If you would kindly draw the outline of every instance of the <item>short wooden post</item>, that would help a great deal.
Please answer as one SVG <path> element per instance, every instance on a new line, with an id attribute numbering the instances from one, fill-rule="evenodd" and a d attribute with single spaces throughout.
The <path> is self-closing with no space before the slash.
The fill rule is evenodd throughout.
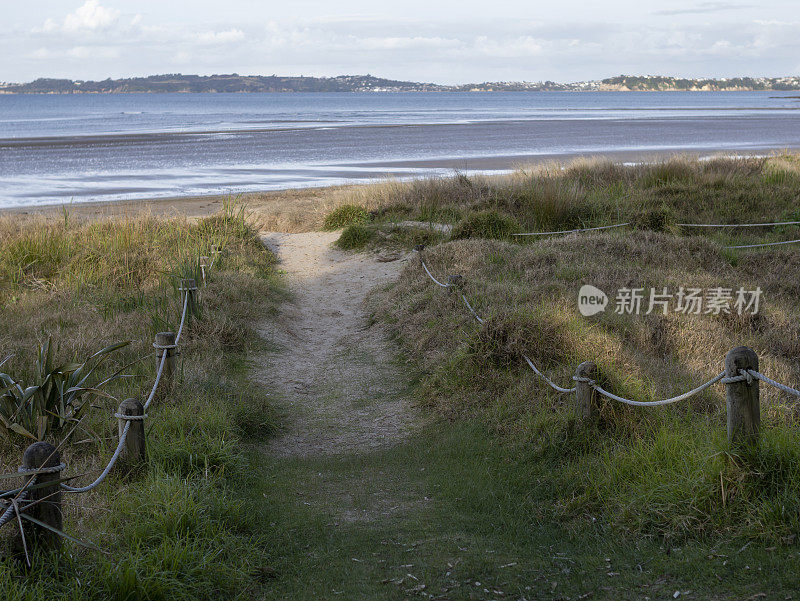
<path id="1" fill-rule="evenodd" d="M 155 340 L 153 345 L 156 350 L 156 369 L 158 370 L 161 365 L 163 355 L 166 354 L 166 359 L 164 359 L 164 366 L 160 383 L 160 387 L 168 387 L 173 381 L 176 368 L 176 358 L 178 350 L 175 344 L 176 336 L 175 332 L 160 332 L 155 335 Z"/>
<path id="2" fill-rule="evenodd" d="M 136 399 L 128 398 L 121 403 L 115 416 L 118 418 L 118 429 L 119 437 L 122 437 L 126 424 L 130 423 L 126 439 L 115 467 L 116 470 L 129 471 L 134 468 L 144 465 L 146 460 L 146 452 L 144 418 L 144 408 L 141 402 Z"/>
<path id="3" fill-rule="evenodd" d="M 61 462 L 60 453 L 52 444 L 45 442 L 36 442 L 29 446 L 23 454 L 21 470 L 27 484 L 34 475 L 25 475 L 25 471 L 31 471 L 52 468 L 52 471 L 46 471 L 35 475 L 35 485 L 40 486 L 27 492 L 28 500 L 34 503 L 25 513 L 47 525 L 58 530 L 63 530 L 62 497 L 60 485 Z M 28 544 L 32 543 L 49 548 L 58 548 L 61 543 L 61 536 L 39 525 L 23 521 L 25 525 L 25 540 Z"/>
<path id="4" fill-rule="evenodd" d="M 598 369 L 595 363 L 586 361 L 580 364 L 576 369 L 575 378 L 576 409 L 578 417 L 583 421 L 590 421 L 596 419 L 599 414 L 598 392 L 590 385 L 597 379 L 598 373 Z"/>
<path id="5" fill-rule="evenodd" d="M 211 249 L 211 263 L 209 266 L 210 269 L 214 265 L 221 254 L 221 247 L 215 244 L 212 244 Z"/>
<path id="6" fill-rule="evenodd" d="M 455 289 L 460 288 L 463 282 L 463 276 L 458 274 L 454 275 L 448 275 L 448 281 L 447 288 L 449 294 Z"/>
<path id="7" fill-rule="evenodd" d="M 208 256 L 201 256 L 199 265 L 201 270 L 202 280 L 203 286 L 207 285 L 206 284 L 206 269 L 208 268 L 210 259 Z"/>
<path id="8" fill-rule="evenodd" d="M 749 378 L 744 380 L 726 383 L 727 432 L 729 441 L 733 444 L 748 444 L 757 442 L 759 433 L 760 422 L 759 381 L 755 378 Z M 757 354 L 748 347 L 741 346 L 733 349 L 725 356 L 725 374 L 727 378 L 741 377 L 740 370 L 753 370 L 758 371 L 759 363 Z"/>
<path id="9" fill-rule="evenodd" d="M 187 307 L 187 316 L 195 317 L 199 317 L 199 311 L 198 288 L 195 279 L 182 279 L 181 291 L 188 296 Z"/>

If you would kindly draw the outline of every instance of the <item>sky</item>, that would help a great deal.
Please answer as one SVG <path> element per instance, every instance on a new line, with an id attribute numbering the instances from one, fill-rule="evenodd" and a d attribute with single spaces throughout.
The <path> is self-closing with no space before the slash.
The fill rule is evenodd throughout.
<path id="1" fill-rule="evenodd" d="M 622 74 L 655 74 L 688 77 L 776 76 L 800 74 L 800 13 L 798 0 L 687 1 L 609 0 L 599 1 L 553 0 L 406 0 L 390 3 L 362 0 L 313 1 L 309 0 L 138 0 L 132 3 L 115 0 L 0 0 L 0 81 L 21 82 L 41 77 L 99 79 L 167 73 L 222 73 L 332 76 L 342 74 L 368 74 L 395 79 L 453 84 L 489 81 L 580 81 Z"/>

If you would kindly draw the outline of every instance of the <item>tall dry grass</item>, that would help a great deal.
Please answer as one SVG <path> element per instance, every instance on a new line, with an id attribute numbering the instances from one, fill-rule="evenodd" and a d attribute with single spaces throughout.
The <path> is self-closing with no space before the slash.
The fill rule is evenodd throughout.
<path id="1" fill-rule="evenodd" d="M 68 430 L 53 433 L 47 440 L 61 446 L 68 476 L 80 475 L 78 484 L 89 482 L 104 468 L 116 444 L 117 426 L 113 413 L 123 397 L 144 398 L 153 382 L 156 367 L 151 344 L 156 331 L 177 328 L 182 304 L 176 289 L 180 278 L 195 273 L 198 256 L 209 254 L 212 243 L 224 248 L 202 293 L 202 319 L 190 323 L 183 335 L 175 387 L 160 391 L 150 409 L 147 429 L 148 461 L 145 471 L 130 478 L 116 472 L 91 493 L 64 496 L 64 524 L 68 534 L 98 544 L 110 554 L 75 553 L 69 543 L 59 561 L 35 557 L 34 574 L 23 578 L 17 561 L 7 557 L 16 525 L 6 525 L 0 533 L 0 596 L 7 599 L 84 598 L 159 598 L 166 589 L 174 599 L 209 599 L 255 591 L 264 544 L 263 517 L 242 486 L 236 495 L 229 492 L 249 471 L 240 440 L 267 434 L 275 423 L 266 395 L 250 387 L 242 369 L 245 352 L 260 341 L 253 328 L 285 295 L 273 267 L 274 262 L 238 209 L 230 205 L 222 213 L 194 222 L 145 216 L 93 223 L 3 219 L 0 227 L 0 355 L 13 355 L 3 369 L 25 384 L 33 373 L 38 344 L 52 336 L 57 361 L 65 362 L 86 356 L 115 340 L 133 341 L 107 364 L 108 374 L 125 364 L 133 377 L 106 387 L 117 399 L 98 399 L 92 412 L 71 437 Z M 0 435 L 0 474 L 15 471 L 29 439 Z"/>
<path id="2" fill-rule="evenodd" d="M 605 400 L 599 429 L 585 429 L 575 421 L 572 395 L 556 394 L 520 360 L 525 353 L 554 380 L 567 388 L 578 364 L 590 360 L 599 364 L 603 386 L 615 393 L 642 401 L 678 395 L 722 372 L 724 355 L 735 346 L 748 345 L 760 355 L 762 373 L 793 386 L 800 384 L 800 309 L 800 255 L 788 246 L 766 252 L 732 253 L 703 237 L 681 237 L 662 232 L 613 232 L 545 239 L 526 245 L 479 239 L 452 242 L 424 250 L 428 266 L 441 277 L 457 272 L 465 277 L 465 294 L 486 323 L 478 325 L 456 294 L 447 294 L 432 284 L 417 262 L 410 263 L 395 286 L 375 296 L 374 312 L 390 325 L 425 372 L 420 401 L 443 416 L 477 419 L 542 461 L 552 463 L 552 477 L 564 494 L 562 514 L 567 521 L 588 514 L 602 514 L 615 526 L 671 537 L 740 536 L 782 541 L 800 524 L 800 461 L 797 399 L 762 385 L 763 442 L 760 449 L 745 453 L 730 449 L 725 441 L 725 388 L 719 385 L 675 406 L 639 409 Z M 614 296 L 619 288 L 668 288 L 673 294 L 681 287 L 763 289 L 759 314 L 645 314 L 623 315 L 614 313 Z M 577 299 L 581 285 L 589 283 L 607 292 L 611 305 L 605 312 L 590 318 L 579 315 Z"/>

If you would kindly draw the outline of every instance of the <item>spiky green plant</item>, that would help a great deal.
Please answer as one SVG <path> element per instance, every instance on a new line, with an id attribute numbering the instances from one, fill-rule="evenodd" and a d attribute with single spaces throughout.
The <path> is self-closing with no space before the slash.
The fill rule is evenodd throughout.
<path id="1" fill-rule="evenodd" d="M 35 384 L 25 386 L 6 373 L 0 373 L 0 430 L 9 436 L 14 434 L 36 440 L 43 440 L 48 433 L 62 429 L 67 423 L 76 421 L 88 410 L 90 398 L 99 396 L 115 398 L 102 390 L 105 385 L 123 376 L 122 369 L 92 385 L 93 377 L 98 368 L 111 353 L 129 344 L 129 342 L 120 342 L 102 349 L 84 361 L 54 365 L 52 340 L 48 339 L 39 349 L 36 369 Z"/>

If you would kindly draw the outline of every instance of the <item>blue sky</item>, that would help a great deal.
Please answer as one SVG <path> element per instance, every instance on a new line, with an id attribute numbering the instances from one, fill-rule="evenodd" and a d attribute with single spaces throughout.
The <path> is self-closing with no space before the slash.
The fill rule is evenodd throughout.
<path id="1" fill-rule="evenodd" d="M 92 79 L 175 72 L 308 75 L 371 74 L 392 78 L 450 83 L 508 80 L 578 81 L 622 74 L 665 74 L 689 77 L 800 74 L 800 13 L 797 0 L 662 2 L 626 0 L 541 2 L 528 0 L 406 0 L 385 5 L 365 0 L 310 1 L 202 0 L 34 0 L 26 2 L 4 0 L 0 22 L 0 81 L 26 81 L 42 76 Z"/>

